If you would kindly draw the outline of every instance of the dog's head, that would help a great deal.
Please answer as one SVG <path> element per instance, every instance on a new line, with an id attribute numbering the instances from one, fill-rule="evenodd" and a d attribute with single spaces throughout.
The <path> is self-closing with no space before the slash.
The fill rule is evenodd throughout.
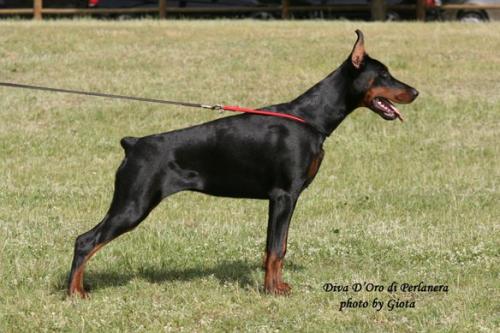
<path id="1" fill-rule="evenodd" d="M 397 103 L 404 104 L 411 103 L 418 95 L 418 91 L 412 87 L 394 78 L 389 72 L 388 68 L 379 61 L 369 57 L 364 48 L 364 38 L 363 33 L 359 30 L 355 30 L 358 37 L 347 63 L 353 74 L 353 78 L 351 90 L 353 94 L 359 101 L 358 107 L 366 107 L 377 113 L 383 118 L 387 120 L 393 120 L 397 118 L 403 120 L 401 113 L 392 103 Z"/>

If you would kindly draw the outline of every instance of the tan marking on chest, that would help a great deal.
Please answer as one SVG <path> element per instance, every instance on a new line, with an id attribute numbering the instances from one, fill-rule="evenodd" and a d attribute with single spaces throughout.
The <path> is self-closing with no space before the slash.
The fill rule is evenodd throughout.
<path id="1" fill-rule="evenodd" d="M 318 171 L 324 156 L 324 151 L 321 149 L 319 153 L 314 157 L 309 166 L 307 173 L 308 180 L 311 181 L 316 175 Z"/>

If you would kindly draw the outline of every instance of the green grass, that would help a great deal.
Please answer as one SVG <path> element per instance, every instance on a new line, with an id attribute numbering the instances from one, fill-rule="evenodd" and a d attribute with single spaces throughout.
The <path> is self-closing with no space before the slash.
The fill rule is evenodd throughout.
<path id="1" fill-rule="evenodd" d="M 106 246 L 88 265 L 85 281 L 92 286 L 91 300 L 66 299 L 65 283 L 72 255 L 74 237 L 94 226 L 103 217 L 112 196 L 114 173 L 124 154 L 118 143 L 122 136 L 138 136 L 171 130 L 226 116 L 208 111 L 0 88 L 0 332 L 69 331 L 164 331 L 335 332 L 492 332 L 499 329 L 500 117 L 500 25 L 424 24 L 417 23 L 379 24 L 349 22 L 157 21 L 125 22 L 57 21 L 43 23 L 8 21 L 0 22 L 0 80 L 197 102 L 237 104 L 252 107 L 290 100 L 336 68 L 352 49 L 356 27 L 365 31 L 367 52 L 387 64 L 395 76 L 419 89 L 421 94 L 414 104 L 402 107 L 407 122 L 387 122 L 364 108 L 353 113 L 325 143 L 326 156 L 316 180 L 301 197 L 291 227 L 284 279 L 294 286 L 291 297 L 275 297 L 262 294 L 263 271 L 259 270 L 265 241 L 267 202 L 226 199 L 185 192 L 166 199 L 139 228 Z M 350 284 L 363 281 L 386 285 L 392 282 L 449 284 L 449 293 L 326 293 L 321 290 L 324 283 Z M 340 302 L 350 297 L 367 300 L 396 298 L 415 301 L 416 308 L 375 311 L 371 309 L 338 310 Z"/>

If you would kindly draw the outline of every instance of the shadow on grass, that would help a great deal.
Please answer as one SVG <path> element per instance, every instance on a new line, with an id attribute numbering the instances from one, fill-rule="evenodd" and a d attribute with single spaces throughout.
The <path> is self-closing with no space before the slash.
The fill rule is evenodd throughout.
<path id="1" fill-rule="evenodd" d="M 126 285 L 133 279 L 137 278 L 145 280 L 149 282 L 159 284 L 174 281 L 189 281 L 205 277 L 213 276 L 223 284 L 229 282 L 237 282 L 241 288 L 244 288 L 253 285 L 251 275 L 256 272 L 262 270 L 261 266 L 255 263 L 250 263 L 243 261 L 224 261 L 212 267 L 200 267 L 180 269 L 171 269 L 154 266 L 147 266 L 139 268 L 139 272 L 126 272 L 118 270 L 108 271 L 89 271 L 85 273 L 85 278 L 86 282 L 90 282 L 92 286 L 85 285 L 86 289 L 90 291 Z M 57 291 L 66 290 L 66 286 L 68 275 L 61 276 L 56 286 Z M 293 271 L 304 270 L 303 266 L 293 264 L 292 262 L 286 262 L 286 269 Z"/>
<path id="2" fill-rule="evenodd" d="M 155 267 L 146 267 L 141 269 L 141 276 L 146 280 L 152 283 L 162 283 L 172 281 L 189 281 L 204 277 L 213 276 L 220 281 L 221 284 L 229 282 L 237 282 L 241 288 L 251 285 L 251 274 L 261 268 L 257 265 L 242 261 L 226 261 L 228 262 L 223 262 L 213 267 L 198 267 L 182 269 L 159 269 Z"/>

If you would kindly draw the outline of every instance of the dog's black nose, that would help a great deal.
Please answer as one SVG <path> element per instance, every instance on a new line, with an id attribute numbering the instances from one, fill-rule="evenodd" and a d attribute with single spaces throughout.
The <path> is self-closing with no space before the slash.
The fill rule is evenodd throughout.
<path id="1" fill-rule="evenodd" d="M 412 88 L 411 91 L 414 99 L 415 98 L 419 95 L 419 93 L 416 89 Z"/>

